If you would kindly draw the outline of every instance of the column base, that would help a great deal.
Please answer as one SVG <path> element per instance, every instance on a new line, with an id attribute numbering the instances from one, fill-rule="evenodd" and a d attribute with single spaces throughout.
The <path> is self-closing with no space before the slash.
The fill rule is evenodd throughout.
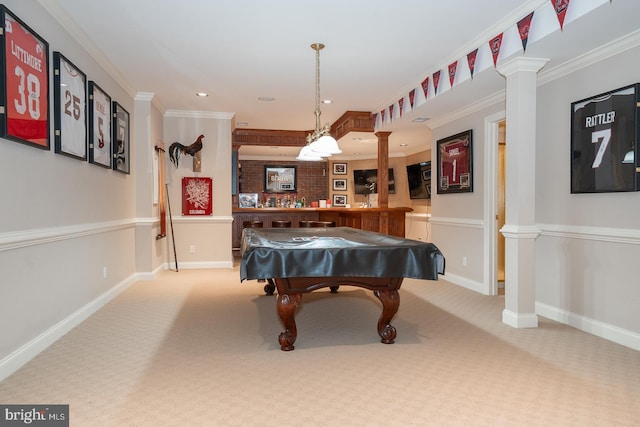
<path id="1" fill-rule="evenodd" d="M 516 313 L 505 309 L 503 310 L 502 319 L 503 323 L 515 328 L 538 328 L 538 318 L 535 313 L 521 314 Z"/>

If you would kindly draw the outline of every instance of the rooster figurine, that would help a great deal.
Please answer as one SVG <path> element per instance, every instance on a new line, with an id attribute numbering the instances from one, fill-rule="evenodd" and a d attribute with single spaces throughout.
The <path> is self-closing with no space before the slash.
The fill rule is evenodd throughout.
<path id="1" fill-rule="evenodd" d="M 195 142 L 188 146 L 184 146 L 184 145 L 178 142 L 172 143 L 169 147 L 169 156 L 172 162 L 177 168 L 179 164 L 179 159 L 181 155 L 189 155 L 193 156 L 203 148 L 202 140 L 204 137 L 204 135 L 200 135 Z"/>

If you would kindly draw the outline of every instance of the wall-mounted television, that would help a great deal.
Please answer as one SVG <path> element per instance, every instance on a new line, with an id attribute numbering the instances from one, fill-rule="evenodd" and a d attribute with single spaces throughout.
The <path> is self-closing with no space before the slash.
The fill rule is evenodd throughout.
<path id="1" fill-rule="evenodd" d="M 406 166 L 410 198 L 411 199 L 431 199 L 431 161 L 408 165 Z"/>
<path id="2" fill-rule="evenodd" d="M 354 194 L 367 194 L 378 193 L 377 182 L 377 169 L 369 169 L 365 170 L 354 170 Z M 388 177 L 388 194 L 395 194 L 395 183 L 393 171 L 393 168 L 389 168 Z"/>

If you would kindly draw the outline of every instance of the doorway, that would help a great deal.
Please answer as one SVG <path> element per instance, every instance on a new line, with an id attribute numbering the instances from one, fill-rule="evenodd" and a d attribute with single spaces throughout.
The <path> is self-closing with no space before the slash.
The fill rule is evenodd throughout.
<path id="1" fill-rule="evenodd" d="M 497 270 L 498 294 L 504 294 L 505 272 L 505 239 L 500 230 L 505 225 L 505 193 L 506 161 L 506 121 L 504 120 L 498 123 L 499 128 L 498 137 L 498 176 L 497 201 L 498 201 L 496 218 L 497 222 Z"/>

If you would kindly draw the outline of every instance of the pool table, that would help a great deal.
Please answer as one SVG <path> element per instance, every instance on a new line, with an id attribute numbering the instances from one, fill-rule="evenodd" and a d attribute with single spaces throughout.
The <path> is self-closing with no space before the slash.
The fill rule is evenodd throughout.
<path id="1" fill-rule="evenodd" d="M 444 274 L 445 258 L 434 244 L 346 227 L 330 228 L 290 228 L 244 229 L 242 234 L 240 275 L 241 281 L 257 279 L 272 279 L 277 289 L 277 311 L 285 329 L 279 336 L 279 342 L 283 351 L 293 350 L 297 335 L 295 313 L 302 300 L 302 294 L 329 287 L 334 290 L 341 286 L 355 286 L 373 291 L 382 304 L 382 313 L 378 320 L 377 329 L 383 343 L 392 344 L 397 336 L 396 328 L 389 323 L 398 311 L 400 301 L 398 292 L 405 277 L 421 279 L 438 280 L 438 274 Z"/>

